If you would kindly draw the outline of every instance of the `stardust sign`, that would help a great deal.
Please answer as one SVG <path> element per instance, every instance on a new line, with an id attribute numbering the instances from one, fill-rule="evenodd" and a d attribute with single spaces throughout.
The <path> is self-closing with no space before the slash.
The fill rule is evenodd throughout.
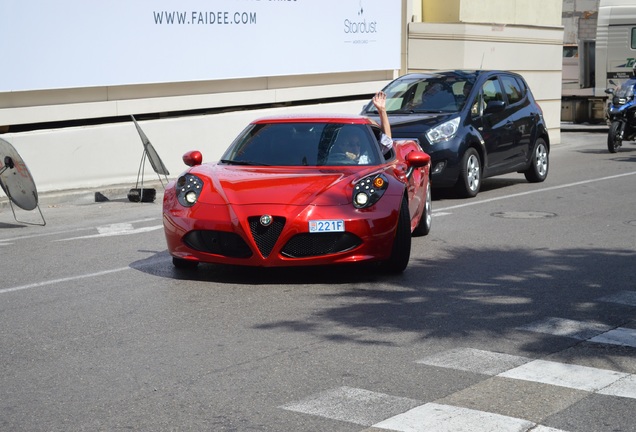
<path id="1" fill-rule="evenodd" d="M 402 0 L 160 0 L 146 1 L 114 0 L 108 1 L 78 0 L 4 0 L 0 4 L 0 50 L 5 61 L 0 71 L 0 92 L 213 80 L 241 78 L 400 69 L 400 55 Z"/>

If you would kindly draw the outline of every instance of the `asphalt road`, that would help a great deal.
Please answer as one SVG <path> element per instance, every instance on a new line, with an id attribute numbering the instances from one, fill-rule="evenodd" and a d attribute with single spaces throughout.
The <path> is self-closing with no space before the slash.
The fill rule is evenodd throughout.
<path id="1" fill-rule="evenodd" d="M 429 236 L 414 239 L 410 265 L 401 276 L 388 276 L 365 267 L 260 270 L 203 265 L 193 272 L 175 271 L 167 254 L 161 224 L 161 202 L 139 204 L 117 199 L 99 203 L 43 203 L 46 227 L 16 222 L 9 208 L 0 208 L 0 425 L 2 431 L 395 431 L 636 431 L 636 286 L 634 281 L 636 250 L 636 145 L 628 144 L 617 154 L 608 154 L 602 132 L 564 132 L 562 143 L 552 149 L 550 173 L 544 184 L 530 184 L 517 174 L 486 180 L 478 197 L 466 200 L 435 192 L 433 227 Z M 36 212 L 18 212 L 20 221 L 38 222 Z"/>

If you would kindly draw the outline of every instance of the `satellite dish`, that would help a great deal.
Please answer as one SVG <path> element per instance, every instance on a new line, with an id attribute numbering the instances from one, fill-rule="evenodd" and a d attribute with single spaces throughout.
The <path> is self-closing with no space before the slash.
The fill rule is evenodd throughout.
<path id="1" fill-rule="evenodd" d="M 161 177 L 163 175 L 167 184 L 169 173 L 155 149 L 150 142 L 150 141 L 137 122 L 135 118 L 131 115 L 133 121 L 143 144 L 144 148 L 138 173 L 136 188 L 131 189 L 128 194 L 128 200 L 135 202 L 153 202 L 157 192 L 151 188 L 143 189 L 143 178 L 145 161 L 147 157 L 153 169 L 157 174 L 162 185 L 165 189 L 165 186 Z"/>
<path id="2" fill-rule="evenodd" d="M 0 137 L 0 186 L 9 199 L 15 220 L 20 222 L 29 223 L 17 220 L 15 212 L 13 208 L 13 204 L 25 210 L 30 211 L 36 208 L 39 210 L 37 189 L 29 170 L 23 160 L 13 146 L 8 142 Z M 42 226 L 45 225 L 43 216 L 40 210 L 43 222 Z"/>

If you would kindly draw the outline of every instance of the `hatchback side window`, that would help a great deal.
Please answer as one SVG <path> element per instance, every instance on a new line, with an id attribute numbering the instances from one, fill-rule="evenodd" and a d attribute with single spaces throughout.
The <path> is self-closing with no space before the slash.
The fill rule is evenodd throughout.
<path id="1" fill-rule="evenodd" d="M 504 90 L 507 96 L 509 104 L 514 104 L 522 100 L 524 95 L 522 90 L 519 86 L 518 81 L 514 77 L 505 75 L 500 78 L 503 84 Z"/>
<path id="2" fill-rule="evenodd" d="M 471 107 L 471 113 L 472 117 L 477 117 L 481 116 L 488 103 L 492 101 L 504 101 L 501 87 L 497 78 L 492 78 L 485 82 L 477 98 Z"/>

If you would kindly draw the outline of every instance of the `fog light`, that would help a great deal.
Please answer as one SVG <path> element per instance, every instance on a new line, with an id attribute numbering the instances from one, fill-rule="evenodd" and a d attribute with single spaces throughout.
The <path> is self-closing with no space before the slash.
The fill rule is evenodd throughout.
<path id="1" fill-rule="evenodd" d="M 434 167 L 431 174 L 436 174 L 440 173 L 444 170 L 446 163 L 446 161 L 444 161 L 437 163 Z"/>

